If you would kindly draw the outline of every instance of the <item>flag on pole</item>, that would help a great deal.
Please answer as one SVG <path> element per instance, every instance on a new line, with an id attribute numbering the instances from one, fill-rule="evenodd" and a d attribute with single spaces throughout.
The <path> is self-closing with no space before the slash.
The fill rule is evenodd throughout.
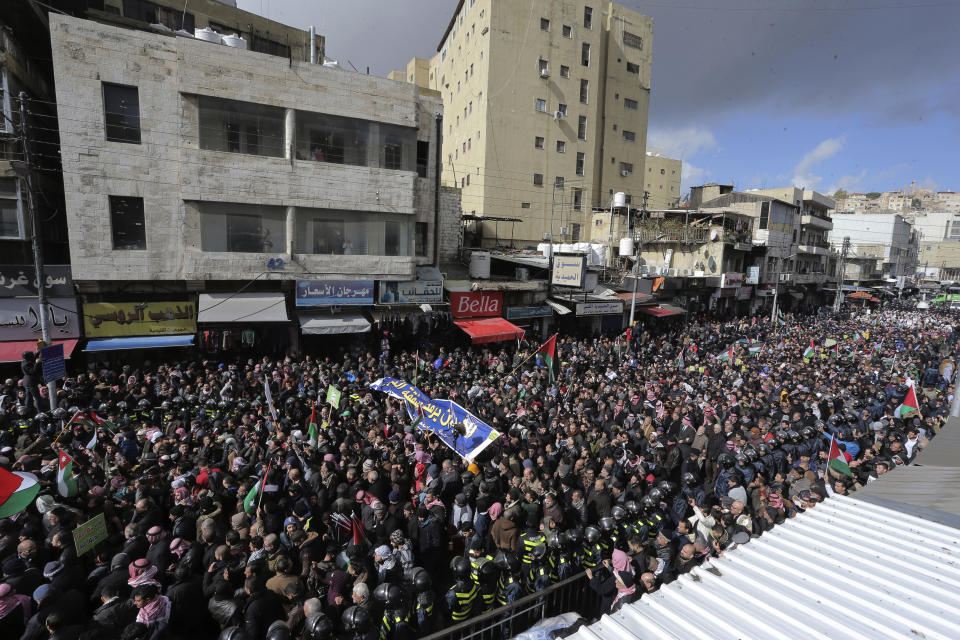
<path id="1" fill-rule="evenodd" d="M 73 459 L 62 450 L 58 450 L 58 460 L 57 483 L 59 493 L 64 497 L 75 497 L 78 493 L 78 488 L 76 482 L 73 477 Z"/>
<path id="2" fill-rule="evenodd" d="M 839 357 L 839 346 L 838 344 L 834 344 L 832 351 L 833 351 L 834 356 Z"/>
<path id="3" fill-rule="evenodd" d="M 685 364 L 682 352 L 678 355 L 677 361 L 677 365 L 680 370 L 684 369 L 685 368 Z"/>
<path id="4" fill-rule="evenodd" d="M 803 355 L 804 359 L 810 359 L 814 354 L 815 349 L 814 348 L 814 342 L 811 337 L 809 345 L 805 351 Z"/>
<path id="5" fill-rule="evenodd" d="M 538 348 L 537 353 L 543 354 L 544 364 L 548 370 L 549 380 L 552 384 L 554 380 L 553 362 L 555 358 L 556 346 L 556 339 L 558 334 L 555 333 L 544 343 Z"/>
<path id="6" fill-rule="evenodd" d="M 265 395 L 271 416 L 275 422 L 278 420 L 277 414 L 273 404 L 272 392 L 269 384 L 269 380 L 265 375 L 264 380 L 264 385 Z"/>
<path id="7" fill-rule="evenodd" d="M 88 451 L 92 451 L 97 445 L 98 439 L 97 431 L 94 430 L 93 436 L 90 440 L 85 447 Z"/>
<path id="8" fill-rule="evenodd" d="M 353 545 L 358 546 L 367 539 L 365 527 L 355 513 L 351 515 L 351 526 L 353 537 Z"/>
<path id="9" fill-rule="evenodd" d="M 748 350 L 750 354 L 758 356 L 764 351 L 765 347 L 765 343 L 759 343 L 759 344 L 748 346 Z"/>
<path id="10" fill-rule="evenodd" d="M 920 418 L 919 405 L 915 390 L 913 385 L 910 385 L 902 404 L 896 409 L 895 416 L 902 419 L 912 413 L 917 412 Z"/>
<path id="11" fill-rule="evenodd" d="M 848 464 L 849 457 L 838 446 L 835 436 L 831 436 L 830 446 L 828 456 L 828 468 L 838 474 L 842 474 L 850 477 L 854 476 L 853 475 Z"/>
<path id="12" fill-rule="evenodd" d="M 318 427 L 316 417 L 316 402 L 314 402 L 308 424 L 308 441 L 311 446 L 316 446 L 318 439 Z"/>
<path id="13" fill-rule="evenodd" d="M 731 345 L 729 349 L 726 353 L 717 356 L 717 360 L 725 361 L 733 359 L 734 353 L 734 345 Z"/>
<path id="14" fill-rule="evenodd" d="M 255 483 L 248 493 L 243 502 L 244 512 L 249 513 L 252 511 L 255 504 L 258 499 L 258 496 L 262 494 L 262 490 L 265 482 L 270 472 L 270 464 L 268 464 L 263 476 Z"/>
<path id="15" fill-rule="evenodd" d="M 31 504 L 39 491 L 40 486 L 35 475 L 24 472 L 10 472 L 0 467 L 0 518 L 7 518 L 21 512 Z"/>
<path id="16" fill-rule="evenodd" d="M 116 425 L 111 421 L 107 419 L 102 418 L 92 410 L 90 410 L 89 413 L 93 426 L 98 427 L 102 427 L 112 432 L 116 431 Z"/>

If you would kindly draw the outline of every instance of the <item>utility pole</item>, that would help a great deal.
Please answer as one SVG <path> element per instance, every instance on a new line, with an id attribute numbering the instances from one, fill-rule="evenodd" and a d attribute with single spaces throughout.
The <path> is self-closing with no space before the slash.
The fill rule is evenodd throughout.
<path id="1" fill-rule="evenodd" d="M 837 288 L 833 308 L 834 312 L 839 312 L 843 298 L 842 290 L 845 271 L 845 264 L 850 245 L 850 240 L 849 236 L 845 236 L 843 242 L 841 255 L 839 265 L 837 283 Z"/>
<path id="2" fill-rule="evenodd" d="M 20 135 L 23 158 L 23 172 L 18 172 L 25 182 L 27 197 L 27 215 L 29 222 L 38 296 L 38 301 L 42 340 L 47 347 L 52 345 L 50 330 L 48 322 L 49 314 L 49 307 L 44 285 L 45 281 L 43 269 L 44 265 L 42 247 L 40 240 L 34 195 L 32 175 L 32 167 L 27 126 L 26 92 L 21 91 L 18 97 L 20 121 Z M 56 381 L 47 382 L 49 401 L 51 413 L 56 407 Z"/>
<path id="3" fill-rule="evenodd" d="M 628 327 L 632 328 L 634 324 L 636 301 L 636 297 L 638 290 L 638 268 L 642 245 L 642 226 L 638 223 L 637 241 L 635 249 L 636 257 L 633 270 L 633 283 L 629 322 Z M 640 221 L 646 219 L 648 213 L 647 208 L 648 204 L 649 192 L 645 190 L 643 193 L 642 208 L 639 217 Z"/>

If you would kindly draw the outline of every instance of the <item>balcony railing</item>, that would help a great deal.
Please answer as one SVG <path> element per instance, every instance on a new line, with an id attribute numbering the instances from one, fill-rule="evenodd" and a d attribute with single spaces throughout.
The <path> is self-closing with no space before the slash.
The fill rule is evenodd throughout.
<path id="1" fill-rule="evenodd" d="M 639 228 L 637 232 L 642 243 L 659 243 L 702 244 L 713 241 L 717 241 L 729 244 L 740 244 L 752 246 L 752 234 L 748 231 L 733 230 L 724 228 L 720 236 L 713 238 L 711 234 L 712 229 L 703 227 L 689 227 L 680 226 L 667 228 L 647 227 Z"/>

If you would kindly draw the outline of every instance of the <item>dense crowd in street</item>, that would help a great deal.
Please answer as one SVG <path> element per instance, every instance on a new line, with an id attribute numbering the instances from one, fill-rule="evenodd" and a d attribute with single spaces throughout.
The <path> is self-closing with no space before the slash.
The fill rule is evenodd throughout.
<path id="1" fill-rule="evenodd" d="M 40 492 L 24 511 L 0 521 L 0 640 L 119 638 L 126 640 L 379 638 L 383 640 L 423 637 L 584 572 L 606 611 L 615 610 L 834 496 L 846 494 L 913 460 L 935 435 L 949 413 L 958 318 L 944 312 L 886 311 L 722 320 L 656 321 L 619 336 L 558 336 L 551 372 L 537 342 L 456 347 L 394 344 L 384 335 L 384 348 L 229 361 L 190 360 L 93 367 L 62 381 L 56 411 L 48 412 L 37 388 L 36 364 L 25 359 L 22 376 L 5 380 L 0 467 L 39 477 Z M 452 398 L 502 434 L 473 460 L 466 460 L 418 426 L 401 402 L 369 387 L 387 376 L 412 382 L 430 398 Z M 107 538 L 78 556 L 73 531 L 102 513 Z M 326 402 L 330 385 L 343 395 L 335 408 Z M 72 461 L 64 478 L 62 450 Z"/>

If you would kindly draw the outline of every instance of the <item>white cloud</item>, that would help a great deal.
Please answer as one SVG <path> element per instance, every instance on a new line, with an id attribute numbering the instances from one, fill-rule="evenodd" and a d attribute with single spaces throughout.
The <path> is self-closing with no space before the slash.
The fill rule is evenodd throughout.
<path id="1" fill-rule="evenodd" d="M 823 177 L 813 174 L 813 167 L 837 154 L 845 145 L 845 138 L 842 136 L 837 138 L 828 138 L 819 143 L 812 151 L 808 152 L 794 168 L 792 183 L 795 187 L 815 188 Z"/>
<path id="2" fill-rule="evenodd" d="M 684 161 L 682 165 L 681 174 L 681 191 L 687 190 L 690 186 L 702 184 L 705 178 L 710 175 L 710 170 L 695 166 L 688 162 Z"/>
<path id="3" fill-rule="evenodd" d="M 849 191 L 859 188 L 861 185 L 868 172 L 865 168 L 859 174 L 855 175 L 850 174 L 842 176 L 824 192 L 830 195 L 839 189 L 843 189 Z"/>
<path id="4" fill-rule="evenodd" d="M 936 191 L 939 185 L 929 176 L 918 183 L 920 188 L 929 190 Z"/>
<path id="5" fill-rule="evenodd" d="M 701 152 L 709 150 L 716 146 L 716 138 L 710 130 L 692 126 L 690 127 L 666 128 L 653 128 L 648 131 L 647 146 L 649 150 L 658 149 L 666 156 L 685 160 Z"/>

